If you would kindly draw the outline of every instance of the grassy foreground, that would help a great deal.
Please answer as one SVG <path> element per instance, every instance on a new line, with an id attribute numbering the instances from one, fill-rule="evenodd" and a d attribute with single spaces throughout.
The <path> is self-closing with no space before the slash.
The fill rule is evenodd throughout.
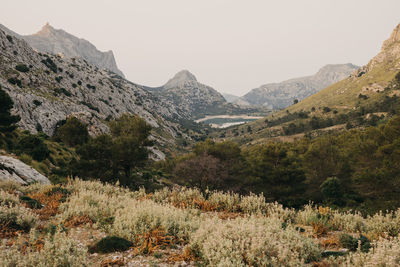
<path id="1" fill-rule="evenodd" d="M 47 186 L 35 184 L 23 186 L 9 182 L 0 182 L 0 235 L 2 239 L 0 250 L 0 261 L 3 266 L 166 266 L 184 264 L 195 266 L 400 266 L 400 209 L 390 213 L 380 213 L 367 217 L 351 212 L 343 213 L 324 207 L 315 207 L 310 204 L 300 210 L 286 209 L 277 203 L 266 203 L 263 195 L 240 196 L 234 193 L 206 192 L 202 193 L 196 189 L 181 188 L 171 189 L 165 188 L 150 195 L 143 190 L 133 192 L 117 186 L 92 181 L 71 180 L 64 186 L 55 185 Z"/>

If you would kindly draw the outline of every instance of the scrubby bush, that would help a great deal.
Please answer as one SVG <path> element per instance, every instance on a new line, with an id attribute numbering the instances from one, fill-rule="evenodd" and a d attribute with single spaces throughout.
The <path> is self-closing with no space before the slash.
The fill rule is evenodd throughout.
<path id="1" fill-rule="evenodd" d="M 15 69 L 20 72 L 25 72 L 23 73 L 28 72 L 29 72 L 30 68 L 29 70 L 29 67 L 24 64 L 20 64 L 16 65 Z"/>
<path id="2" fill-rule="evenodd" d="M 49 234 L 44 241 L 43 249 L 39 250 L 35 249 L 34 245 L 36 240 L 31 238 L 28 248 L 26 242 L 15 242 L 10 248 L 6 243 L 6 241 L 2 242 L 0 249 L 0 261 L 3 266 L 13 266 L 17 267 L 34 266 L 64 266 L 77 267 L 90 266 L 88 260 L 87 249 L 81 246 L 71 239 L 64 233 L 57 232 L 53 235 Z M 34 236 L 34 233 L 30 236 Z"/>
<path id="3" fill-rule="evenodd" d="M 21 206 L 13 206 L 9 207 L 5 206 L 0 206 L 0 225 L 4 225 L 8 228 L 16 231 L 21 230 L 27 232 L 33 227 L 34 227 L 38 219 L 36 215 L 34 214 L 28 209 Z"/>
<path id="4" fill-rule="evenodd" d="M 89 247 L 89 252 L 92 253 L 108 253 L 118 251 L 125 251 L 129 249 L 133 244 L 133 242 L 126 240 L 126 239 L 115 236 L 109 236 L 104 238 L 103 238 L 99 241 Z"/>
<path id="5" fill-rule="evenodd" d="M 13 194 L 8 193 L 4 191 L 0 190 L 0 205 L 3 206 L 8 206 L 8 207 L 17 205 L 18 203 L 19 205 L 19 201 L 18 197 Z"/>
<path id="6" fill-rule="evenodd" d="M 58 69 L 57 65 L 54 62 L 50 57 L 45 57 L 47 58 L 41 61 L 41 62 L 52 71 L 55 73 L 57 73 Z"/>
<path id="7" fill-rule="evenodd" d="M 22 88 L 22 81 L 20 79 L 13 77 L 12 77 L 8 79 L 8 82 L 11 84 L 16 85 L 21 88 Z"/>
<path id="8" fill-rule="evenodd" d="M 378 241 L 373 242 L 372 245 L 373 249 L 372 249 L 367 253 L 360 251 L 350 254 L 346 259 L 343 265 L 348 266 L 354 266 L 358 267 L 367 266 L 399 266 L 400 260 L 400 237 L 396 237 L 389 239 L 382 239 Z"/>
<path id="9" fill-rule="evenodd" d="M 135 241 L 138 235 L 148 233 L 154 230 L 158 230 L 165 231 L 166 234 L 175 238 L 183 240 L 188 240 L 190 234 L 198 228 L 199 218 L 197 217 L 198 211 L 184 210 L 178 209 L 170 206 L 157 204 L 152 201 L 144 200 L 145 201 L 132 202 L 122 209 L 116 210 L 115 219 L 110 231 L 113 234 L 127 239 L 131 241 Z"/>
<path id="10" fill-rule="evenodd" d="M 20 153 L 25 153 L 31 156 L 35 160 L 39 161 L 43 161 L 45 159 L 49 156 L 50 152 L 47 146 L 42 139 L 38 136 L 29 134 L 30 135 L 23 136 L 18 140 L 17 147 L 17 151 Z"/>
<path id="11" fill-rule="evenodd" d="M 320 256 L 321 251 L 315 243 L 310 239 L 304 237 L 293 228 L 289 227 L 282 229 L 282 221 L 276 218 L 271 218 L 248 217 L 225 221 L 214 218 L 202 222 L 199 229 L 191 236 L 190 247 L 194 253 L 202 259 L 206 265 L 217 266 L 304 266 L 309 262 L 317 260 Z"/>

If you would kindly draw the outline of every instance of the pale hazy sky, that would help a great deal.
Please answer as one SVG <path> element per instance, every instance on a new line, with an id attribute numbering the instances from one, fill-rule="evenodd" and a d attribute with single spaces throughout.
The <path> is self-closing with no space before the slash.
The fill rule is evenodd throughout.
<path id="1" fill-rule="evenodd" d="M 187 69 L 193 73 L 200 82 L 210 85 L 221 92 L 226 92 L 240 95 L 262 84 L 315 73 L 322 66 L 329 63 L 351 63 L 362 65 L 379 52 L 382 43 L 400 21 L 400 0 L 141 0 L 0 0 L 0 23 L 20 34 L 31 34 L 37 32 L 48 21 L 54 28 L 61 28 L 76 36 L 89 40 L 100 50 L 113 50 L 119 67 L 131 82 L 152 86 L 161 86 L 179 70 Z"/>

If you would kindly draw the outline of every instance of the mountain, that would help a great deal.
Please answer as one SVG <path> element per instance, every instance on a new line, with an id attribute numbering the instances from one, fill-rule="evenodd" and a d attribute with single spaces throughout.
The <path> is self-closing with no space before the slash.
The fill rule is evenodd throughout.
<path id="1" fill-rule="evenodd" d="M 183 70 L 179 72 L 164 85 L 156 88 L 146 88 L 161 98 L 173 103 L 183 116 L 186 116 L 187 119 L 195 119 L 207 115 L 234 114 L 244 114 L 249 112 L 253 112 L 257 109 L 251 108 L 242 108 L 238 106 L 227 102 L 223 96 L 217 91 L 211 87 L 198 82 L 195 76 L 187 70 Z"/>
<path id="2" fill-rule="evenodd" d="M 231 103 L 235 102 L 238 98 L 239 100 L 239 96 L 238 96 L 231 94 L 226 93 L 222 93 L 223 97 L 225 98 L 227 102 Z"/>
<path id="3" fill-rule="evenodd" d="M 340 131 L 344 129 L 373 126 L 382 123 L 400 112 L 400 23 L 392 33 L 390 38 L 383 43 L 381 51 L 364 66 L 354 71 L 346 78 L 282 110 L 278 111 L 263 119 L 230 129 L 223 133 L 216 134 L 244 143 L 262 143 L 275 138 L 286 141 L 290 141 L 303 137 L 306 133 L 307 137 L 317 136 L 327 131 Z"/>
<path id="4" fill-rule="evenodd" d="M 384 42 L 378 55 L 371 59 L 368 64 L 355 71 L 347 78 L 328 87 L 296 104 L 288 108 L 288 112 L 294 112 L 302 110 L 309 110 L 313 107 L 316 108 L 329 107 L 338 109 L 340 111 L 352 110 L 360 101 L 360 94 L 365 95 L 371 101 L 384 95 L 381 94 L 394 78 L 396 74 L 400 71 L 400 23 L 393 31 L 389 39 Z"/>
<path id="5" fill-rule="evenodd" d="M 102 52 L 98 50 L 95 46 L 85 39 L 78 38 L 60 29 L 55 29 L 48 23 L 46 23 L 39 32 L 35 33 L 36 34 L 22 36 L 12 31 L 0 24 L 0 28 L 8 34 L 23 39 L 34 48 L 41 52 L 56 54 L 61 54 L 65 57 L 71 58 L 78 57 L 82 58 L 101 69 L 105 69 L 114 72 L 124 78 L 124 75 L 118 68 L 112 51 Z"/>
<path id="6" fill-rule="evenodd" d="M 326 87 L 347 77 L 355 70 L 360 67 L 350 64 L 332 64 L 322 67 L 315 75 L 291 79 L 280 83 L 276 83 L 266 84 L 252 90 L 238 100 L 234 102 L 242 105 L 252 105 L 265 106 L 274 109 L 280 109 L 285 108 L 293 104 L 294 100 L 301 100 L 317 92 Z"/>
<path id="7" fill-rule="evenodd" d="M 150 93 L 141 86 L 134 84 L 111 72 L 100 69 L 79 58 L 63 58 L 57 55 L 36 52 L 25 41 L 7 34 L 0 30 L 0 87 L 7 92 L 14 101 L 14 112 L 22 117 L 19 124 L 22 128 L 34 133 L 40 130 L 51 136 L 58 124 L 69 116 L 77 117 L 86 123 L 91 134 L 108 132 L 107 121 L 112 118 L 116 118 L 125 113 L 137 114 L 146 120 L 153 128 L 153 135 L 157 144 L 157 149 L 165 148 L 174 145 L 178 136 L 186 137 L 179 131 L 180 126 L 175 122 L 183 118 L 172 103 L 166 100 L 162 101 L 157 97 Z M 162 154 L 158 153 L 162 159 Z"/>

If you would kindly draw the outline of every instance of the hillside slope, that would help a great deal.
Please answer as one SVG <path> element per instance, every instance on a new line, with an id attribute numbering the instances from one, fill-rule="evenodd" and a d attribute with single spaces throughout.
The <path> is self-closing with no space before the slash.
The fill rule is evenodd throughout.
<path id="1" fill-rule="evenodd" d="M 245 125 L 232 128 L 220 133 L 219 136 L 235 140 L 243 144 L 248 143 L 262 143 L 275 138 L 286 141 L 291 141 L 307 135 L 319 134 L 326 131 L 338 131 L 348 128 L 375 125 L 379 120 L 383 120 L 397 113 L 397 108 L 400 104 L 400 75 L 397 75 L 400 71 L 400 23 L 394 30 L 389 39 L 385 41 L 379 54 L 374 57 L 368 64 L 353 72 L 349 77 L 326 88 L 281 111 L 276 112 L 265 118 Z"/>
<path id="2" fill-rule="evenodd" d="M 383 92 L 390 82 L 400 70 L 400 23 L 392 33 L 389 39 L 384 42 L 380 53 L 370 60 L 368 64 L 352 74 L 351 76 L 303 100 L 297 104 L 289 107 L 287 111 L 292 112 L 303 110 L 309 110 L 313 107 L 318 108 L 326 106 L 344 110 L 352 109 L 356 105 L 359 100 L 359 94 L 363 94 L 373 98 L 379 96 L 379 92 Z"/>
<path id="3" fill-rule="evenodd" d="M 178 124 L 171 121 L 178 121 L 182 117 L 172 104 L 167 101 L 161 101 L 155 96 L 141 87 L 130 82 L 113 73 L 99 69 L 78 58 L 67 59 L 48 54 L 37 53 L 24 41 L 6 34 L 0 30 L 0 86 L 9 93 L 14 102 L 14 112 L 21 116 L 20 127 L 34 133 L 40 130 L 51 136 L 58 123 L 71 115 L 78 117 L 88 125 L 91 134 L 107 132 L 108 128 L 106 124 L 109 119 L 118 117 L 124 113 L 137 114 L 145 119 L 153 128 L 153 134 L 157 141 L 159 148 L 175 144 L 177 136 L 182 136 Z"/>
<path id="4" fill-rule="evenodd" d="M 20 35 L 10 30 L 3 25 L 0 24 L 0 28 L 8 34 L 24 40 L 34 48 L 41 52 L 56 54 L 61 54 L 65 57 L 71 58 L 76 57 L 82 58 L 101 69 L 105 69 L 114 72 L 124 78 L 124 74 L 118 68 L 112 51 L 102 52 L 98 50 L 95 46 L 85 39 L 78 38 L 68 33 L 61 29 L 55 29 L 48 23 L 46 23 L 39 32 L 31 35 Z"/>
<path id="5" fill-rule="evenodd" d="M 241 97 L 238 103 L 247 103 L 250 105 L 266 106 L 272 109 L 281 109 L 292 105 L 295 99 L 301 100 L 317 92 L 326 87 L 347 77 L 355 70 L 360 67 L 350 64 L 332 64 L 324 66 L 315 74 L 311 76 L 296 78 L 278 83 L 265 84 L 253 90 Z"/>

